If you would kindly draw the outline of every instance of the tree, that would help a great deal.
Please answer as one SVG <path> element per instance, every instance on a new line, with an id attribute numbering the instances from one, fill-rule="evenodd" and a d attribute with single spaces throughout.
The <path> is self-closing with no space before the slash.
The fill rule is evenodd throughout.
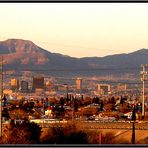
<path id="1" fill-rule="evenodd" d="M 10 103 L 9 104 L 13 106 L 13 108 L 17 108 L 17 106 L 18 106 L 23 103 L 19 100 L 12 100 L 8 102 Z"/>
<path id="2" fill-rule="evenodd" d="M 78 111 L 78 106 L 79 108 L 77 99 L 74 99 L 73 106 L 74 104 L 74 110 L 75 112 Z"/>
<path id="3" fill-rule="evenodd" d="M 28 122 L 27 120 L 20 124 L 20 123 L 15 124 L 12 119 L 12 121 L 11 124 L 7 127 L 4 129 L 3 135 L 0 142 L 4 144 L 33 144 L 33 143 L 35 144 L 40 143 L 40 137 L 41 129 L 38 124 Z"/>
<path id="4" fill-rule="evenodd" d="M 10 116 L 7 108 L 3 108 L 2 113 L 2 118 L 3 116 L 6 120 L 10 119 Z"/>
<path id="5" fill-rule="evenodd" d="M 100 100 L 98 97 L 94 97 L 92 100 L 92 104 L 93 103 L 99 104 Z"/>
<path id="6" fill-rule="evenodd" d="M 11 111 L 9 111 L 10 118 L 13 119 L 21 119 L 28 118 L 28 115 L 24 110 L 20 109 L 15 109 Z"/>
<path id="7" fill-rule="evenodd" d="M 132 120 L 135 121 L 136 119 L 136 110 L 134 105 L 132 113 Z"/>
<path id="8" fill-rule="evenodd" d="M 84 106 L 87 105 L 91 104 L 92 100 L 92 98 L 88 97 L 87 97 L 82 101 Z"/>
<path id="9" fill-rule="evenodd" d="M 128 112 L 129 110 L 128 105 L 124 103 L 123 106 L 121 103 L 119 106 L 118 111 L 124 113 Z"/>
<path id="10" fill-rule="evenodd" d="M 64 127 L 53 127 L 50 131 L 49 129 L 47 134 L 47 130 L 45 134 L 46 136 L 47 137 L 43 136 L 42 143 L 50 144 L 54 143 L 59 144 L 85 144 L 89 143 L 87 141 L 87 134 L 84 132 L 80 130 L 77 130 L 75 125 L 71 124 L 73 125 L 68 125 Z"/>
<path id="11" fill-rule="evenodd" d="M 61 106 L 64 106 L 65 101 L 63 97 L 61 97 L 59 102 Z"/>
<path id="12" fill-rule="evenodd" d="M 104 105 L 103 101 L 101 99 L 100 107 L 100 111 L 103 111 Z"/>
<path id="13" fill-rule="evenodd" d="M 28 111 L 31 112 L 34 107 L 35 103 L 33 102 L 26 102 L 26 103 L 22 105 L 22 109 L 28 112 Z"/>
<path id="14" fill-rule="evenodd" d="M 84 98 L 83 95 L 81 95 L 81 99 L 83 102 Z"/>
<path id="15" fill-rule="evenodd" d="M 53 109 L 54 110 L 52 110 L 55 117 L 63 117 L 65 113 L 65 110 L 63 106 L 56 105 Z"/>
<path id="16" fill-rule="evenodd" d="M 87 108 L 84 108 L 82 109 L 83 115 L 88 117 L 93 115 L 96 114 L 97 114 L 98 110 L 96 107 L 91 107 Z"/>
<path id="17" fill-rule="evenodd" d="M 22 126 L 25 127 L 27 127 L 28 131 L 32 132 L 31 133 L 30 137 L 31 141 L 33 141 L 35 143 L 40 143 L 40 137 L 41 131 L 41 127 L 37 124 L 33 122 L 30 122 L 26 121 L 24 122 L 23 122 Z"/>
<path id="18" fill-rule="evenodd" d="M 114 95 L 111 99 L 111 102 L 114 106 L 116 103 L 116 101 Z"/>
<path id="19" fill-rule="evenodd" d="M 31 143 L 29 138 L 31 133 L 28 131 L 26 131 L 26 129 L 19 128 L 17 127 L 12 126 L 8 127 L 4 130 L 3 135 L 1 139 L 1 143 L 6 144 L 29 144 Z"/>
<path id="20" fill-rule="evenodd" d="M 5 93 L 3 99 L 2 97 L 3 106 L 5 107 L 7 103 L 7 99 L 5 95 Z"/>
<path id="21" fill-rule="evenodd" d="M 106 103 L 104 107 L 106 111 L 111 111 L 115 110 L 115 105 L 111 103 L 108 103 L 107 105 Z"/>

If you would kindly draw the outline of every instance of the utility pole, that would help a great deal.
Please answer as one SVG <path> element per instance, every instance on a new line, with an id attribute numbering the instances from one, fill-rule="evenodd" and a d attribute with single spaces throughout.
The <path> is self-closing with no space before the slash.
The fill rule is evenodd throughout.
<path id="1" fill-rule="evenodd" d="M 142 69 L 141 74 L 142 88 L 142 119 L 144 119 L 145 113 L 145 107 L 144 109 L 145 105 L 144 107 L 145 101 L 145 83 L 146 79 L 145 76 L 147 75 L 147 71 L 145 70 L 148 65 L 146 63 L 145 65 L 141 65 Z"/>
<path id="2" fill-rule="evenodd" d="M 2 105 L 3 91 L 3 56 L 1 56 L 1 63 L 0 61 L 1 65 L 0 67 L 2 67 L 0 69 L 1 71 L 0 74 L 1 72 L 0 77 L 1 84 L 0 87 L 0 138 L 2 135 Z"/>
<path id="3" fill-rule="evenodd" d="M 74 120 L 74 96 L 72 94 L 72 123 Z"/>
<path id="4" fill-rule="evenodd" d="M 133 121 L 132 128 L 132 142 L 131 140 L 132 144 L 135 144 L 135 121 Z"/>
<path id="5" fill-rule="evenodd" d="M 131 143 L 134 144 L 135 144 L 135 137 L 136 139 L 135 130 L 135 126 L 136 114 L 135 105 L 134 105 L 132 113 L 132 119 L 133 123 L 132 128 L 132 138 Z"/>

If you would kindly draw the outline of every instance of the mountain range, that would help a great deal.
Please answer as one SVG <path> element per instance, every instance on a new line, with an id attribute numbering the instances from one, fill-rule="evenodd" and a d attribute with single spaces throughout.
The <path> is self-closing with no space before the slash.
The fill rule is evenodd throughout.
<path id="1" fill-rule="evenodd" d="M 78 58 L 72 57 L 65 55 L 50 52 L 36 45 L 31 41 L 19 39 L 9 39 L 5 41 L 0 41 L 0 55 L 3 55 L 4 59 L 4 69 L 18 70 L 38 70 L 40 73 L 43 72 L 55 75 L 65 74 L 80 75 L 86 75 L 84 76 L 91 75 L 107 74 L 112 73 L 139 73 L 140 68 L 139 70 L 141 64 L 147 64 L 148 62 L 148 49 L 141 49 L 131 53 L 118 54 L 101 57 L 98 56 L 100 55 L 96 55 L 96 57 L 90 57 Z"/>

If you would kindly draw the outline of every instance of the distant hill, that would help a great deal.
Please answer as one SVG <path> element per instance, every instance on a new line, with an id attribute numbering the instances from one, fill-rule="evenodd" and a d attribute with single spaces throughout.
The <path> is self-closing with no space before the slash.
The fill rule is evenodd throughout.
<path id="1" fill-rule="evenodd" d="M 49 74 L 59 75 L 64 73 L 58 71 L 63 70 L 65 70 L 65 74 L 79 75 L 95 75 L 107 73 L 120 73 L 124 72 L 135 73 L 139 72 L 140 65 L 143 64 L 147 64 L 148 62 L 148 49 L 141 49 L 135 52 L 134 52 L 127 54 L 119 54 L 102 57 L 99 57 L 99 55 L 95 57 L 76 58 L 60 54 L 54 53 L 52 53 L 36 45 L 31 41 L 19 39 L 8 39 L 8 40 L 0 42 L 0 54 L 4 56 L 5 62 L 5 68 L 14 69 L 26 69 L 47 70 Z M 52 69 L 49 73 L 48 69 Z M 70 69 L 71 71 L 68 70 Z"/>
<path id="2" fill-rule="evenodd" d="M 107 56 L 100 58 L 83 58 L 83 60 L 88 61 L 90 65 L 101 66 L 101 65 L 105 67 L 111 67 L 122 68 L 120 67 L 125 68 L 133 68 L 138 67 L 142 64 L 144 64 L 148 63 L 148 49 L 143 49 L 139 50 L 135 52 L 127 54 L 119 54 Z"/>
<path id="3" fill-rule="evenodd" d="M 60 54 L 52 53 L 48 51 L 43 49 L 44 48 L 39 47 L 32 42 L 30 41 L 18 39 L 11 39 L 4 41 L 0 42 L 0 54 L 4 54 L 3 55 L 5 58 L 7 65 L 11 65 L 12 67 L 17 66 L 21 66 L 27 68 L 32 68 L 39 67 L 46 68 L 44 67 L 53 68 L 62 68 L 66 67 L 67 68 L 71 67 L 71 64 L 75 64 L 72 66 L 78 66 L 79 68 L 79 60 L 75 58 L 70 58 L 72 57 L 62 55 Z"/>

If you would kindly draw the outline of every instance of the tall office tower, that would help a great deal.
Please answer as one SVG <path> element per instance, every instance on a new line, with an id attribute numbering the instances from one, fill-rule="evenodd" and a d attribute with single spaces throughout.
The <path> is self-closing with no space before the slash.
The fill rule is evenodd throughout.
<path id="1" fill-rule="evenodd" d="M 19 80 L 18 80 L 14 78 L 15 79 L 11 79 L 11 88 L 13 91 L 17 91 L 19 88 Z"/>
<path id="2" fill-rule="evenodd" d="M 40 76 L 36 76 L 38 77 L 33 77 L 33 83 L 32 90 L 35 91 L 37 89 L 44 89 L 44 77 Z"/>
<path id="3" fill-rule="evenodd" d="M 80 91 L 82 90 L 82 79 L 81 78 L 77 78 L 76 81 L 76 89 Z"/>
<path id="4" fill-rule="evenodd" d="M 108 84 L 98 84 L 98 91 L 99 95 L 108 95 L 108 94 L 110 91 L 110 85 Z"/>
<path id="5" fill-rule="evenodd" d="M 28 82 L 26 81 L 21 81 L 21 91 L 24 92 L 28 92 L 29 88 L 28 90 Z"/>

